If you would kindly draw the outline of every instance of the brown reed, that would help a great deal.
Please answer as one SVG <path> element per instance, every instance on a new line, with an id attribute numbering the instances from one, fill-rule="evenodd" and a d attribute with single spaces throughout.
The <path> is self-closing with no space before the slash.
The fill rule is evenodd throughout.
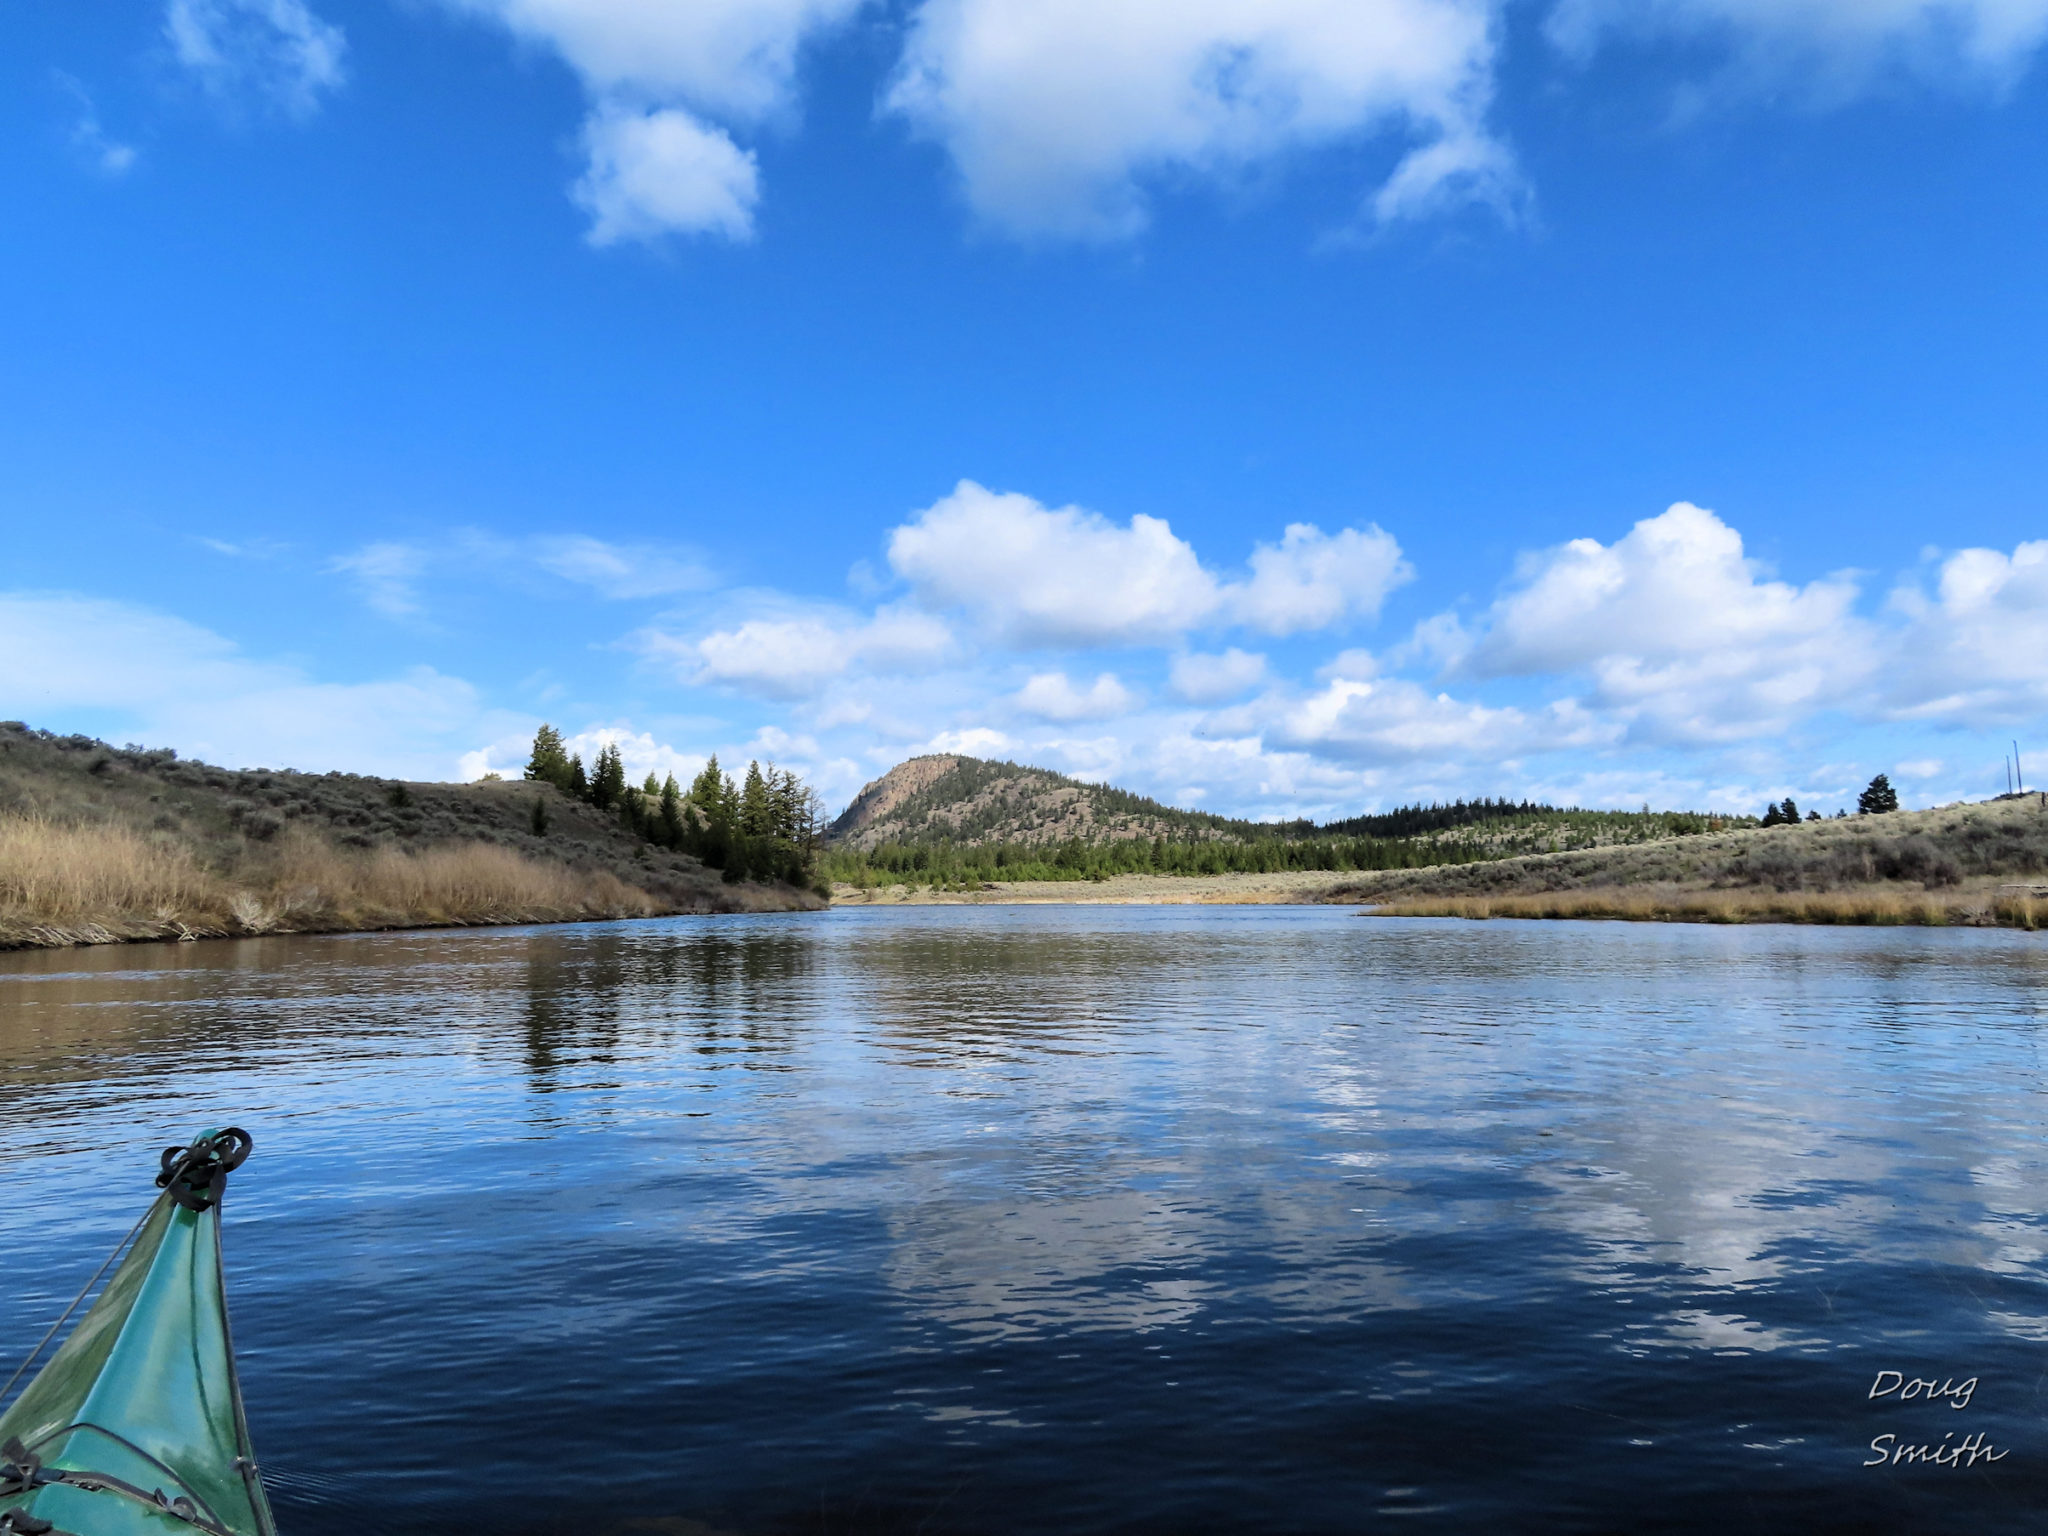
<path id="1" fill-rule="evenodd" d="M 433 845 L 419 850 L 341 848 L 309 830 L 294 829 L 232 870 L 209 868 L 183 843 L 109 823 L 67 823 L 31 816 L 0 816 L 0 946 L 113 940 L 592 919 L 649 915 L 673 909 L 608 872 L 537 861 L 511 849 L 476 841 Z"/>

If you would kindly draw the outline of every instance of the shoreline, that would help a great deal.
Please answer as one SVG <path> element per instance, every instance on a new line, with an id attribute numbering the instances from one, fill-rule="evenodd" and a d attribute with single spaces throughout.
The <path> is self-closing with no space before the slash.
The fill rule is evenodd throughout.
<path id="1" fill-rule="evenodd" d="M 1345 877 L 1334 871 L 1297 871 L 1269 874 L 1225 874 L 1198 876 L 1126 874 L 1100 880 L 984 882 L 978 889 L 962 891 L 903 885 L 862 887 L 836 881 L 831 889 L 834 907 L 958 905 L 1329 905 L 1329 895 Z"/>
<path id="2" fill-rule="evenodd" d="M 309 937 L 521 926 L 560 926 L 665 917 L 707 917 L 824 910 L 826 903 L 806 893 L 749 885 L 734 888 L 735 899 L 729 903 L 571 912 L 556 909 L 502 912 L 479 915 L 411 914 L 337 922 L 243 921 L 118 916 L 73 922 L 30 923 L 11 921 L 0 925 L 0 954 L 125 944 L 180 943 L 274 937 Z"/>
<path id="3" fill-rule="evenodd" d="M 833 908 L 934 906 L 1321 905 L 1353 907 L 1359 916 L 1691 923 L 2014 928 L 2027 931 L 2048 928 L 2048 882 L 1970 881 L 1936 892 L 1902 881 L 1827 891 L 1789 891 L 1698 883 L 1649 882 L 1494 895 L 1378 893 L 1361 897 L 1353 877 L 1321 871 L 1263 875 L 1174 876 L 1128 875 L 1096 881 L 986 883 L 978 890 L 956 891 L 902 886 L 868 889 L 842 884 L 833 886 Z"/>
<path id="4" fill-rule="evenodd" d="M 1470 920 L 1575 920 L 1712 924 L 2011 928 L 2028 932 L 2048 927 L 2048 885 L 1984 880 L 1964 883 L 1938 893 L 1911 886 L 1866 886 L 1828 891 L 1787 891 L 1707 885 L 1649 884 L 1586 888 L 1543 893 L 1484 895 L 1389 896 L 1361 907 L 1363 916 L 1456 918 Z"/>

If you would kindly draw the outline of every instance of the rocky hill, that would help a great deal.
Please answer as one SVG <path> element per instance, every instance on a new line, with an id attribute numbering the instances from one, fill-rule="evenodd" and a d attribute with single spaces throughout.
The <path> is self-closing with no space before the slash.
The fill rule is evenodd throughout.
<path id="1" fill-rule="evenodd" d="M 818 905 L 815 897 L 785 888 L 728 883 L 693 857 L 644 842 L 612 816 L 544 785 L 523 782 L 421 783 L 337 773 L 223 769 L 164 750 L 120 749 L 83 735 L 59 736 L 0 721 L 0 946 L 208 936 L 793 908 Z"/>
<path id="2" fill-rule="evenodd" d="M 1171 808 L 1130 792 L 1077 780 L 1053 771 L 1006 762 L 942 754 L 912 758 L 865 787 L 827 831 L 828 846 L 867 852 L 887 844 L 1044 845 L 1078 840 L 1089 844 L 1138 838 L 1223 838 L 1235 836 L 1244 825 L 1221 817 Z"/>

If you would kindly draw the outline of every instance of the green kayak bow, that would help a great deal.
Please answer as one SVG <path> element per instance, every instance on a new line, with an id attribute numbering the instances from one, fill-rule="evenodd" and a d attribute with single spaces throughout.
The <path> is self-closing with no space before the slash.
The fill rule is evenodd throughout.
<path id="1" fill-rule="evenodd" d="M 164 1190 L 139 1223 L 125 1257 L 83 1320 L 0 1419 L 0 1533 L 48 1533 L 52 1536 L 272 1536 L 275 1529 L 250 1444 L 229 1336 L 219 1241 L 219 1205 L 228 1173 L 241 1164 L 253 1144 L 246 1132 L 230 1127 L 166 1152 L 157 1182 Z"/>

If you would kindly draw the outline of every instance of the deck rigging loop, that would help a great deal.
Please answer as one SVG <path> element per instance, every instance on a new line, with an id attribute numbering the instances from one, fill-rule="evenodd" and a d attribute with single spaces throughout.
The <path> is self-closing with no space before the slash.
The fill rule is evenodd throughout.
<path id="1" fill-rule="evenodd" d="M 226 1174 L 239 1167 L 253 1148 L 253 1137 L 239 1127 L 228 1127 L 199 1138 L 186 1147 L 167 1147 L 162 1154 L 162 1170 L 155 1181 L 179 1206 L 201 1213 L 217 1204 L 223 1192 Z"/>
<path id="2" fill-rule="evenodd" d="M 0 1498 L 13 1496 L 61 1483 L 88 1492 L 113 1493 L 192 1526 L 210 1536 L 236 1536 L 209 1507 L 189 1493 L 168 1494 L 160 1487 L 152 1490 L 106 1473 L 72 1469 L 55 1469 L 44 1466 L 38 1456 L 14 1436 L 0 1448 Z M 53 1524 L 19 1510 L 11 1510 L 0 1516 L 0 1532 L 56 1532 Z M 99 1425 L 80 1422 L 59 1433 L 77 1429 L 94 1430 L 108 1436 L 155 1465 L 176 1484 L 176 1472 L 137 1445 Z"/>

